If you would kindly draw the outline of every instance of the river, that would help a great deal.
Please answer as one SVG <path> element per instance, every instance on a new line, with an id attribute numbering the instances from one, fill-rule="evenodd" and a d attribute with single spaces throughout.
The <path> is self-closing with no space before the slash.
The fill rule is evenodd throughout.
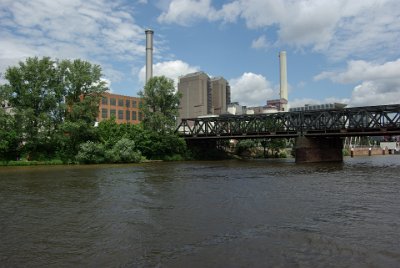
<path id="1" fill-rule="evenodd" d="M 129 165 L 10 167 L 0 167 L 0 267 L 400 267 L 400 155 L 346 158 L 343 163 L 295 164 L 293 159 L 198 162 L 163 162 Z"/>

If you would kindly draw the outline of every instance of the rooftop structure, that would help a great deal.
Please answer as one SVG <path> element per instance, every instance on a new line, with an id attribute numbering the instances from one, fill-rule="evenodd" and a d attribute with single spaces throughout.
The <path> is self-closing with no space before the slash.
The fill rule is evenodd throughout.
<path id="1" fill-rule="evenodd" d="M 312 105 L 306 104 L 304 106 L 300 107 L 294 107 L 289 109 L 290 112 L 303 111 L 309 111 L 322 110 L 341 109 L 345 108 L 347 105 L 348 104 L 338 103 L 328 103 L 326 104 L 316 104 Z"/>

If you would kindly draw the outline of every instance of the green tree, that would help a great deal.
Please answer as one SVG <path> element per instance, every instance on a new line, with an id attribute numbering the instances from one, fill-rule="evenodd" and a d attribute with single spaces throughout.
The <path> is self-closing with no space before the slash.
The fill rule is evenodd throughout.
<path id="1" fill-rule="evenodd" d="M 15 160 L 18 156 L 18 150 L 17 152 L 19 142 L 15 128 L 17 124 L 16 123 L 13 116 L 5 111 L 4 109 L 0 108 L 0 160 Z M 0 99 L 0 104 L 6 103 Z"/>
<path id="2" fill-rule="evenodd" d="M 52 139 L 55 129 L 56 121 L 53 114 L 56 105 L 54 88 L 58 85 L 56 76 L 57 70 L 55 62 L 46 57 L 40 59 L 36 58 L 29 58 L 24 62 L 20 62 L 18 66 L 8 68 L 4 77 L 10 82 L 3 87 L 8 93 L 8 100 L 13 108 L 13 115 L 17 123 L 16 132 L 19 140 L 24 141 L 24 150 L 29 156 L 36 157 L 44 152 L 48 151 L 52 144 Z"/>
<path id="3" fill-rule="evenodd" d="M 95 138 L 93 127 L 98 111 L 99 96 L 106 90 L 105 82 L 101 81 L 101 68 L 97 65 L 93 65 L 88 62 L 80 60 L 69 61 L 71 60 L 54 61 L 47 57 L 40 58 L 29 58 L 24 62 L 20 62 L 18 66 L 9 67 L 4 76 L 8 83 L 2 86 L 0 92 L 12 106 L 12 117 L 15 122 L 14 128 L 17 144 L 22 145 L 20 151 L 32 159 L 51 158 L 60 153 L 69 158 L 74 157 L 79 149 L 79 144 L 88 140 Z"/>
<path id="4" fill-rule="evenodd" d="M 145 129 L 161 133 L 170 133 L 174 131 L 176 126 L 176 118 L 178 115 L 178 108 L 181 96 L 175 89 L 173 80 L 163 76 L 151 78 L 146 84 L 143 91 L 139 92 L 139 96 L 143 99 L 143 103 L 141 107 L 141 111 L 144 117 L 143 120 L 143 125 Z"/>
<path id="5" fill-rule="evenodd" d="M 91 140 L 97 140 L 96 132 L 94 126 L 98 112 L 98 107 L 101 96 L 107 89 L 105 82 L 102 79 L 101 69 L 99 65 L 93 65 L 88 62 L 77 59 L 73 61 L 67 60 L 60 61 L 59 67 L 64 81 L 63 83 L 65 95 L 65 101 L 67 108 L 65 111 L 65 119 L 61 127 L 62 131 L 62 154 L 68 159 L 72 159 L 78 153 L 80 144 Z"/>

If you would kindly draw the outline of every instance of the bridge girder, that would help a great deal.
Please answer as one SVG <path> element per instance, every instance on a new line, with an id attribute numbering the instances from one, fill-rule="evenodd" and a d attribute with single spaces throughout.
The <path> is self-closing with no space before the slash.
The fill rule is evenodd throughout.
<path id="1" fill-rule="evenodd" d="M 360 107 L 342 109 L 277 113 L 269 114 L 245 115 L 224 115 L 216 117 L 191 118 L 182 120 L 176 131 L 186 139 L 229 139 L 252 138 L 290 138 L 302 136 L 335 136 L 339 137 L 354 136 L 369 136 L 400 135 L 400 104 L 388 105 Z"/>

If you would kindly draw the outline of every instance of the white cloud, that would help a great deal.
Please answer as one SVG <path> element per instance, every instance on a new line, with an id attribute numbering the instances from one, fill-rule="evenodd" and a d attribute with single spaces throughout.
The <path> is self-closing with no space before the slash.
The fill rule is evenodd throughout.
<path id="1" fill-rule="evenodd" d="M 368 62 L 363 60 L 351 61 L 347 62 L 347 70 L 340 72 L 324 72 L 316 76 L 315 80 L 329 79 L 335 82 L 344 83 L 351 83 L 366 80 L 387 80 L 400 79 L 400 58 L 395 61 L 386 62 L 382 64 L 378 64 L 373 62 Z"/>
<path id="2" fill-rule="evenodd" d="M 174 60 L 176 61 L 172 61 L 160 62 L 153 65 L 153 76 L 163 76 L 163 75 L 171 79 L 173 79 L 176 87 L 180 76 L 199 71 L 199 67 L 195 66 L 190 66 L 189 64 L 179 60 Z M 144 65 L 139 72 L 138 77 L 139 75 L 139 80 L 143 85 L 145 81 L 145 76 L 146 68 Z"/>
<path id="3" fill-rule="evenodd" d="M 201 19 L 216 20 L 216 13 L 215 9 L 211 5 L 211 0 L 174 0 L 169 3 L 168 9 L 161 14 L 158 18 L 159 23 L 176 23 L 180 25 L 187 26 L 191 24 L 197 20 Z"/>
<path id="4" fill-rule="evenodd" d="M 383 0 L 379 1 L 371 0 L 358 1 L 336 0 L 329 1 L 289 0 L 278 1 L 272 0 L 234 0 L 218 9 L 213 6 L 210 0 L 171 0 L 168 8 L 163 10 L 158 22 L 175 23 L 182 25 L 189 25 L 199 20 L 215 21 L 219 20 L 225 23 L 232 23 L 240 19 L 244 20 L 248 28 L 253 29 L 277 27 L 278 42 L 282 44 L 288 44 L 300 49 L 309 48 L 325 54 L 331 59 L 338 60 L 354 56 L 376 58 L 397 55 L 400 36 L 400 1 L 394 0 Z"/>
<path id="5" fill-rule="evenodd" d="M 386 62 L 382 64 L 378 64 L 373 62 L 361 61 L 349 61 L 347 65 L 347 69 L 343 71 L 329 72 L 324 72 L 314 77 L 315 80 L 329 79 L 334 82 L 346 84 L 359 83 L 358 85 L 354 87 L 351 98 L 349 102 L 350 106 L 375 105 L 400 103 L 400 59 L 394 61 Z"/>
<path id="6" fill-rule="evenodd" d="M 253 40 L 251 47 L 255 49 L 268 49 L 271 45 L 267 40 L 266 36 L 264 35 L 263 35 L 258 38 L 259 39 Z"/>
<path id="7" fill-rule="evenodd" d="M 231 87 L 231 102 L 239 101 L 241 105 L 252 106 L 256 106 L 265 105 L 267 100 L 274 97 L 274 91 L 270 82 L 266 78 L 261 75 L 252 73 L 244 73 L 243 75 L 237 78 L 232 79 L 228 80 Z"/>
<path id="8" fill-rule="evenodd" d="M 123 6 L 120 1 L 92 0 L 41 0 L 33 1 L 15 0 L 11 1 L 3 0 L 0 4 L 0 34 L 1 38 L 0 43 L 0 73 L 4 71 L 10 64 L 14 65 L 19 61 L 24 61 L 26 57 L 40 56 L 49 56 L 53 58 L 79 58 L 94 61 L 99 64 L 116 61 L 125 62 L 132 61 L 142 57 L 145 50 L 144 45 L 144 29 L 136 24 L 133 16 L 129 12 L 129 6 Z M 110 74 L 117 71 L 109 70 Z M 114 68 L 110 65 L 108 69 Z"/>

